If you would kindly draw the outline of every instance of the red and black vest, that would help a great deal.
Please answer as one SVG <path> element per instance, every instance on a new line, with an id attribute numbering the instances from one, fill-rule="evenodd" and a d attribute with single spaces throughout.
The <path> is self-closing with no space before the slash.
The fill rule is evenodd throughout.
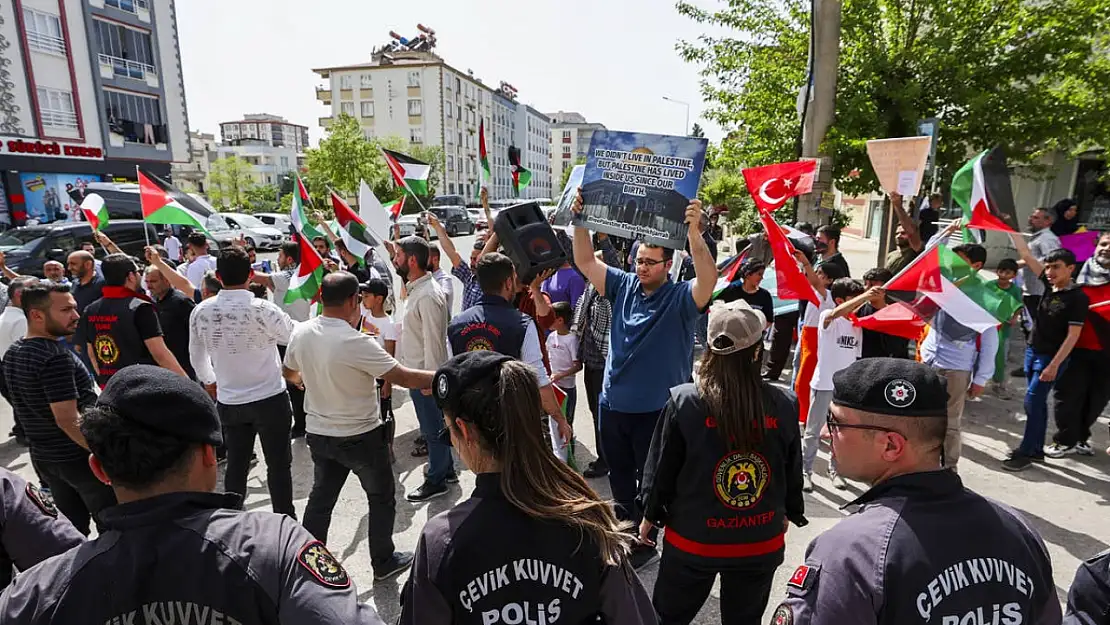
<path id="1" fill-rule="evenodd" d="M 95 362 L 99 372 L 96 376 L 98 384 L 102 386 L 118 371 L 124 367 L 135 364 L 156 364 L 137 328 L 135 317 L 138 309 L 143 306 L 151 306 L 149 299 L 127 288 L 104 286 L 103 296 L 86 307 L 82 322 L 85 326 L 85 335 L 94 352 Z"/>

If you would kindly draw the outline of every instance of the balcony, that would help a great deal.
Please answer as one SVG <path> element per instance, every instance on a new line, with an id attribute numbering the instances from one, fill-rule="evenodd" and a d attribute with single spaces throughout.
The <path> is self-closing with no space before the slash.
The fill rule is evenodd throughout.
<path id="1" fill-rule="evenodd" d="M 317 99 L 327 105 L 330 105 L 332 98 L 332 90 L 321 87 L 316 87 L 316 95 Z"/>
<path id="2" fill-rule="evenodd" d="M 102 78 L 127 78 L 145 82 L 149 87 L 159 87 L 159 79 L 156 69 L 150 65 L 118 57 L 102 54 L 97 54 Z"/>
<path id="3" fill-rule="evenodd" d="M 149 0 L 89 0 L 89 5 L 102 8 L 106 5 L 137 16 L 141 21 L 150 22 Z"/>
<path id="4" fill-rule="evenodd" d="M 27 33 L 27 40 L 29 45 L 32 49 L 53 54 L 64 56 L 66 55 L 66 41 L 62 38 L 46 34 L 29 31 Z"/>
<path id="5" fill-rule="evenodd" d="M 50 110 L 44 109 L 39 112 L 42 125 L 47 129 L 64 131 L 64 135 L 71 133 L 76 133 L 78 127 L 76 114 L 73 112 Z"/>
<path id="6" fill-rule="evenodd" d="M 320 126 L 324 128 L 329 128 L 333 120 L 333 116 L 328 116 L 324 117 L 320 117 L 318 120 Z"/>

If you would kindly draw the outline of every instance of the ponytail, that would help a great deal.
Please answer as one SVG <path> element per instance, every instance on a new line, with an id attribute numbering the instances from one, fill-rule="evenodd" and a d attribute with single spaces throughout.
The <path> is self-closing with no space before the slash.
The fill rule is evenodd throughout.
<path id="1" fill-rule="evenodd" d="M 764 390 L 764 383 L 761 378 L 762 342 L 760 341 L 750 347 L 727 355 L 719 355 L 707 349 L 701 362 L 697 384 L 700 396 L 705 403 L 727 448 L 731 451 L 752 452 L 764 439 L 763 416 L 768 412 L 770 400 Z"/>

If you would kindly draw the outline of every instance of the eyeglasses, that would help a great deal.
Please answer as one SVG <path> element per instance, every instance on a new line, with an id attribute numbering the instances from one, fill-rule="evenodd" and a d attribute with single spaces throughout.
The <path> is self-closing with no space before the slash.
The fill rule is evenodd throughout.
<path id="1" fill-rule="evenodd" d="M 880 426 L 864 424 L 848 424 L 838 421 L 834 416 L 830 410 L 827 414 L 826 419 L 826 424 L 831 433 L 833 429 L 849 429 L 866 430 L 893 433 L 904 437 L 906 436 L 897 430 Z"/>
<path id="2" fill-rule="evenodd" d="M 638 266 L 642 266 L 653 267 L 657 265 L 662 264 L 666 262 L 665 260 L 658 260 L 646 258 L 636 258 L 634 263 Z"/>

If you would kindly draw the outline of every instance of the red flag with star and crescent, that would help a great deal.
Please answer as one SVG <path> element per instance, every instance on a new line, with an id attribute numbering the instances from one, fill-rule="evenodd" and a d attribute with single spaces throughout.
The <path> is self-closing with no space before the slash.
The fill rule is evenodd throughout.
<path id="1" fill-rule="evenodd" d="M 817 160 L 809 160 L 774 164 L 741 170 L 748 189 L 760 212 L 769 212 L 783 207 L 788 199 L 811 192 L 816 171 Z"/>

